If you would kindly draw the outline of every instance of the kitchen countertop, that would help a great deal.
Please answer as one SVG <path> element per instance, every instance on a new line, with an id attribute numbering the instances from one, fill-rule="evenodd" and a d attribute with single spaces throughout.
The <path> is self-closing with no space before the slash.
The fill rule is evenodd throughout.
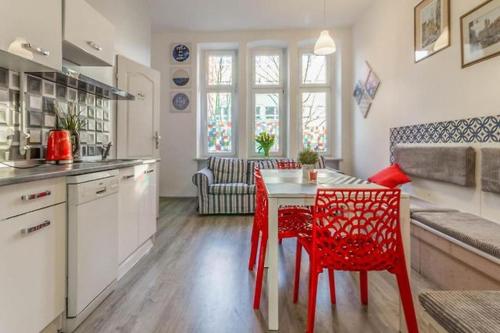
<path id="1" fill-rule="evenodd" d="M 0 186 L 9 185 L 46 179 L 51 178 L 71 176 L 103 171 L 124 168 L 144 164 L 148 164 L 157 161 L 152 159 L 146 160 L 136 159 L 134 160 L 112 160 L 102 161 L 82 162 L 70 164 L 55 165 L 51 164 L 43 164 L 39 166 L 27 169 L 18 169 L 0 166 Z"/>

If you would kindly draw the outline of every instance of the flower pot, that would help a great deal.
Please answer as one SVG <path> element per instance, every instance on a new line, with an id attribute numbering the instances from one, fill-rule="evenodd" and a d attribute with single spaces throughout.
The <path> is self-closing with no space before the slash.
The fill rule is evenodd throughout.
<path id="1" fill-rule="evenodd" d="M 315 167 L 315 165 L 313 164 L 304 164 L 303 166 L 302 164 L 303 182 L 306 183 L 312 183 L 311 178 L 311 171 L 314 171 Z"/>

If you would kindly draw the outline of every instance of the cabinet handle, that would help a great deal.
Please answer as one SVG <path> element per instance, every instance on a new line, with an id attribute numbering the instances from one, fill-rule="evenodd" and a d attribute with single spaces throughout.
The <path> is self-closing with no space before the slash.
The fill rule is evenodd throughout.
<path id="1" fill-rule="evenodd" d="M 38 225 L 22 229 L 21 230 L 21 234 L 26 235 L 50 226 L 51 222 L 50 220 L 45 220 L 44 222 Z"/>
<path id="2" fill-rule="evenodd" d="M 106 193 L 107 189 L 105 188 L 102 189 L 97 191 L 96 192 L 97 196 L 98 195 Z"/>
<path id="3" fill-rule="evenodd" d="M 92 41 L 87 41 L 87 44 L 95 50 L 98 51 L 102 51 L 103 49 L 100 45 Z"/>
<path id="4" fill-rule="evenodd" d="M 33 52 L 35 52 L 43 56 L 48 56 L 50 55 L 50 51 L 43 49 L 44 48 L 34 46 L 30 43 L 24 43 L 23 42 L 22 47 Z"/>
<path id="5" fill-rule="evenodd" d="M 127 175 L 122 177 L 124 178 L 122 179 L 127 180 L 135 177 L 133 176 L 135 175 Z"/>
<path id="6" fill-rule="evenodd" d="M 160 144 L 160 142 L 162 138 L 159 134 L 158 130 L 157 132 L 156 130 L 154 138 L 155 142 L 155 148 L 158 149 Z"/>
<path id="7" fill-rule="evenodd" d="M 52 195 L 50 190 L 47 190 L 42 192 L 23 195 L 22 194 L 21 199 L 24 201 L 28 201 Z"/>
<path id="8" fill-rule="evenodd" d="M 144 171 L 144 174 L 149 174 L 154 172 L 154 169 L 152 169 Z"/>

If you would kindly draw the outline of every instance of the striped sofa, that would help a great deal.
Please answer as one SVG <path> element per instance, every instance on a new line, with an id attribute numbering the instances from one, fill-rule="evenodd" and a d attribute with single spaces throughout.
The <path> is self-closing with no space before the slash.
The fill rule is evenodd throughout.
<path id="1" fill-rule="evenodd" d="M 192 178 L 193 184 L 197 187 L 198 209 L 199 214 L 207 215 L 214 214 L 253 214 L 255 207 L 255 183 L 253 173 L 256 165 L 262 169 L 277 168 L 278 159 L 252 160 L 248 160 L 232 158 L 209 157 L 207 167 L 194 174 Z M 325 161 L 322 156 L 317 164 L 317 168 L 326 168 Z"/>

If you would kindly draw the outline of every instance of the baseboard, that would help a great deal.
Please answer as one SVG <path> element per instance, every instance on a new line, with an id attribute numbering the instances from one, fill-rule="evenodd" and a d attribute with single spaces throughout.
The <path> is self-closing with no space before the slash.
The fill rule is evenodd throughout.
<path id="1" fill-rule="evenodd" d="M 133 267 L 152 249 L 153 245 L 152 237 L 150 238 L 137 249 L 126 259 L 119 265 L 118 272 L 118 281 Z"/>
<path id="2" fill-rule="evenodd" d="M 41 333 L 56 333 L 61 332 L 61 331 L 63 327 L 63 321 L 65 314 L 64 312 L 63 312 L 40 332 Z"/>

